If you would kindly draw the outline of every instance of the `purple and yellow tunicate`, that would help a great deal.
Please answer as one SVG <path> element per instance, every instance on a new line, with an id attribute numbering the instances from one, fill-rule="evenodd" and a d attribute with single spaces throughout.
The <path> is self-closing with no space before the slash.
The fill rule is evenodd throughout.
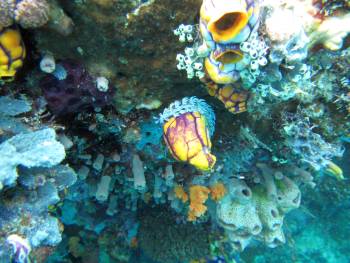
<path id="1" fill-rule="evenodd" d="M 219 99 L 224 105 L 226 109 L 232 113 L 236 114 L 244 112 L 247 110 L 247 101 L 249 97 L 249 92 L 245 90 L 239 85 L 237 83 L 231 84 L 222 85 L 218 84 L 207 78 L 200 79 L 205 84 L 209 94 Z"/>
<path id="2" fill-rule="evenodd" d="M 26 53 L 25 47 L 19 30 L 11 27 L 0 30 L 0 80 L 9 80 L 13 79 L 18 69 L 22 67 L 23 63 Z"/>
<path id="3" fill-rule="evenodd" d="M 225 0 L 203 0 L 200 12 L 200 28 L 202 36 L 205 41 L 224 44 L 233 43 L 240 43 L 246 40 L 256 25 L 259 13 L 259 8 L 253 0 L 233 0 L 229 1 Z"/>
<path id="4" fill-rule="evenodd" d="M 241 49 L 241 43 L 249 40 L 253 33 L 257 31 L 259 24 L 260 9 L 257 1 L 251 0 L 203 0 L 200 12 L 200 31 L 203 42 L 210 50 L 210 54 L 204 59 L 204 67 L 206 75 L 205 79 L 210 79 L 210 81 L 204 81 L 210 94 L 216 97 L 223 102 L 226 108 L 233 113 L 238 113 L 246 111 L 246 102 L 248 98 L 248 92 L 233 84 L 238 82 L 241 77 L 241 72 L 245 69 L 250 66 L 250 59 Z"/>
<path id="5" fill-rule="evenodd" d="M 200 29 L 203 40 L 212 51 L 210 55 L 205 60 L 205 68 L 208 75 L 214 82 L 221 84 L 227 84 L 235 82 L 240 78 L 239 71 L 248 65 L 241 63 L 244 57 L 243 53 L 240 49 L 240 44 L 248 39 L 252 32 L 257 28 L 258 24 L 259 9 L 253 0 L 237 0 L 233 1 L 215 0 L 203 0 L 200 15 Z"/>
<path id="6" fill-rule="evenodd" d="M 214 131 L 215 117 L 211 107 L 202 100 L 198 99 L 195 97 L 184 97 L 181 101 L 177 101 L 171 104 L 160 116 L 159 121 L 163 126 L 163 136 L 169 150 L 174 158 L 180 161 L 187 162 L 196 167 L 197 169 L 205 171 L 212 169 L 216 161 L 216 157 L 210 153 L 212 144 L 210 139 Z"/>

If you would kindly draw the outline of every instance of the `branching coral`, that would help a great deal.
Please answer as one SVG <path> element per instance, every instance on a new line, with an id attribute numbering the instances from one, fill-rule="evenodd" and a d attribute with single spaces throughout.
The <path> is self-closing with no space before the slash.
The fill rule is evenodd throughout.
<path id="1" fill-rule="evenodd" d="M 186 203 L 188 200 L 188 194 L 184 191 L 183 187 L 179 185 L 175 185 L 174 190 L 174 191 L 176 198 L 180 199 L 183 203 Z"/>
<path id="2" fill-rule="evenodd" d="M 208 198 L 210 191 L 207 187 L 199 185 L 194 185 L 190 187 L 190 196 L 189 194 L 190 203 L 188 215 L 188 220 L 191 221 L 195 221 L 197 218 L 202 216 L 207 210 L 207 208 L 204 204 Z"/>
<path id="3" fill-rule="evenodd" d="M 210 196 L 214 201 L 218 201 L 222 199 L 225 195 L 227 192 L 227 191 L 223 183 L 219 182 L 211 186 L 210 187 Z"/>

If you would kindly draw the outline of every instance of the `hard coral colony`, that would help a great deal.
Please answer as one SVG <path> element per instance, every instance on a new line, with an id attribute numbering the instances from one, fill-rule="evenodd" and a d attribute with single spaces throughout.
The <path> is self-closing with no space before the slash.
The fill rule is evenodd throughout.
<path id="1" fill-rule="evenodd" d="M 0 262 L 153 262 L 157 263 L 232 262 L 326 262 L 347 263 L 349 259 L 349 178 L 350 82 L 349 1 L 289 0 L 211 0 L 114 1 L 0 0 Z M 181 45 L 187 45 L 182 53 L 175 54 Z M 186 71 L 187 80 L 183 79 L 178 71 Z M 279 250 L 264 250 L 278 246 Z"/>

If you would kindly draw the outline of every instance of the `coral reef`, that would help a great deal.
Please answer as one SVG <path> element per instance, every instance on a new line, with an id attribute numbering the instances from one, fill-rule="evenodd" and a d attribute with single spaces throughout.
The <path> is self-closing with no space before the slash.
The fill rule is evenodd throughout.
<path id="1" fill-rule="evenodd" d="M 20 1 L 16 1 L 16 4 L 14 8 L 14 18 L 15 22 L 20 24 L 23 28 L 38 27 L 42 26 L 43 25 L 48 21 L 48 18 L 49 6 L 46 0 L 22 0 Z"/>
<path id="2" fill-rule="evenodd" d="M 29 168 L 36 167 L 51 167 L 61 162 L 65 157 L 64 146 L 55 140 L 55 130 L 45 129 L 43 130 L 26 134 L 19 134 L 7 140 L 0 145 L 0 150 L 2 158 L 1 164 L 0 183 L 1 187 L 14 185 L 18 176 L 17 167 L 19 165 Z M 47 152 L 44 155 L 43 152 Z"/>
<path id="3" fill-rule="evenodd" d="M 348 1 L 276 0 L 206 0 L 200 1 L 142 0 L 31 1 L 0 1 L 0 112 L 0 262 L 168 262 L 346 262 L 349 257 L 348 228 L 350 191 L 348 187 L 349 167 L 350 93 L 348 21 L 350 9 Z"/>
<path id="4" fill-rule="evenodd" d="M 38 49 L 43 52 L 50 51 L 57 60 L 64 59 L 71 59 L 82 62 L 92 75 L 105 77 L 110 80 L 111 85 L 117 87 L 118 91 L 115 98 L 115 105 L 122 112 L 126 113 L 138 106 L 147 102 L 157 100 L 166 103 L 179 98 L 170 91 L 183 85 L 182 89 L 184 97 L 189 86 L 185 80 L 181 80 L 174 65 L 174 53 L 181 47 L 174 38 L 172 31 L 181 22 L 193 23 L 200 5 L 201 0 L 191 1 L 187 0 L 176 2 L 170 0 L 162 1 L 146 1 L 144 5 L 141 1 L 126 1 L 122 3 L 115 1 L 64 1 L 61 6 L 65 12 L 69 14 L 75 25 L 71 34 L 66 39 L 47 28 L 34 32 Z M 154 45 L 155 38 L 159 41 L 158 45 Z M 154 25 L 150 27 L 150 23 Z"/>

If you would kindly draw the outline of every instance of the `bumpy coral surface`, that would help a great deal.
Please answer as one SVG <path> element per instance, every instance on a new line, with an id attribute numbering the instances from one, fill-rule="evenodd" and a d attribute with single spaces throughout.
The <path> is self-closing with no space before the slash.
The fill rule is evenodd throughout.
<path id="1" fill-rule="evenodd" d="M 45 129 L 39 131 L 17 135 L 7 140 L 0 145 L 1 163 L 0 167 L 1 200 L 0 207 L 2 211 L 0 218 L 1 234 L 2 238 L 0 240 L 2 246 L 8 243 L 13 243 L 9 233 L 14 233 L 19 236 L 24 238 L 22 242 L 27 242 L 27 250 L 38 249 L 43 246 L 56 246 L 62 239 L 61 235 L 62 229 L 58 219 L 47 214 L 49 207 L 54 205 L 60 201 L 59 192 L 74 184 L 76 180 L 75 172 L 71 168 L 61 165 L 57 165 L 65 158 L 65 152 L 62 144 L 55 140 L 55 132 L 51 129 Z M 3 262 L 10 262 L 10 257 L 13 260 L 28 260 L 29 253 L 21 252 L 21 248 L 13 249 L 13 253 L 2 255 L 0 252 L 0 257 Z M 21 168 L 15 168 L 21 164 Z M 18 254 L 25 253 L 21 257 Z"/>
<path id="2" fill-rule="evenodd" d="M 14 11 L 14 17 L 15 21 L 25 28 L 39 27 L 45 24 L 48 20 L 48 16 L 49 8 L 48 4 L 46 0 L 19 0 L 21 1 L 16 1 L 16 5 Z"/>
<path id="3" fill-rule="evenodd" d="M 47 23 L 49 18 L 49 3 L 45 0 L 21 0 L 17 1 L 7 0 L 3 0 L 0 4 L 0 12 L 1 16 L 0 21 L 0 29 L 4 27 L 10 26 L 14 23 L 19 23 L 22 27 L 27 28 L 40 27 Z"/>
<path id="4" fill-rule="evenodd" d="M 173 220 L 172 216 L 166 211 L 160 212 L 156 210 L 154 211 L 149 211 L 142 215 L 139 235 L 140 237 L 140 245 L 144 250 L 146 254 L 158 262 L 188 262 L 192 260 L 203 258 L 209 254 L 209 243 L 206 226 L 196 226 L 189 224 L 177 225 Z M 171 224 L 175 224 L 175 227 Z"/>
<path id="5" fill-rule="evenodd" d="M 12 15 L 14 6 L 12 5 L 14 4 L 9 1 L 4 0 L 6 1 L 0 1 L 0 29 L 4 28 L 2 27 L 7 27 L 12 25 L 13 23 L 13 17 Z"/>

